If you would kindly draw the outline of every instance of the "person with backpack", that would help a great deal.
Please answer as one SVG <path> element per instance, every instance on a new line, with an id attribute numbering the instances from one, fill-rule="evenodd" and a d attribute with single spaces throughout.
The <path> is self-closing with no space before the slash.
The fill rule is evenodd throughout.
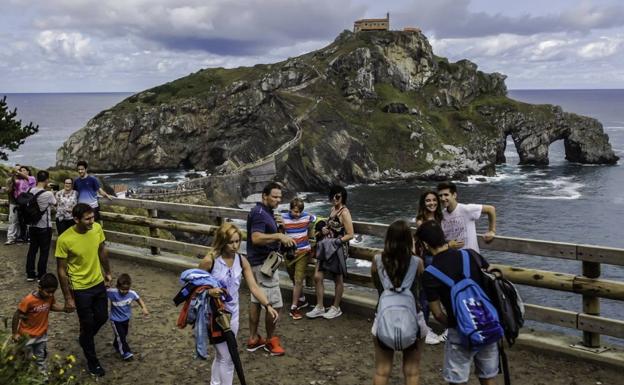
<path id="1" fill-rule="evenodd" d="M 499 358 L 498 341 L 503 337 L 503 331 L 499 321 L 497 312 L 487 294 L 487 279 L 482 269 L 486 269 L 490 266 L 483 257 L 473 250 L 458 250 L 450 248 L 446 240 L 441 225 L 434 221 L 427 221 L 420 225 L 416 232 L 418 238 L 433 257 L 431 265 L 425 269 L 423 276 L 423 284 L 432 315 L 444 326 L 448 328 L 448 338 L 446 342 L 443 369 L 443 379 L 451 384 L 462 384 L 468 382 L 471 364 L 474 360 L 477 375 L 481 385 L 494 385 L 499 371 Z"/>
<path id="2" fill-rule="evenodd" d="M 403 372 L 406 385 L 414 385 L 419 383 L 419 369 L 422 346 L 419 340 L 426 335 L 427 329 L 422 312 L 418 308 L 419 280 L 423 270 L 423 263 L 421 259 L 413 255 L 414 242 L 409 224 L 403 220 L 397 220 L 388 227 L 384 243 L 384 249 L 381 255 L 376 255 L 371 266 L 371 275 L 374 284 L 380 295 L 372 331 L 375 350 L 375 371 L 373 385 L 380 385 L 388 384 L 393 362 L 394 351 L 403 351 Z"/>
<path id="3" fill-rule="evenodd" d="M 27 255 L 26 266 L 27 281 L 32 282 L 44 275 L 47 271 L 47 265 L 52 235 L 52 230 L 51 207 L 57 204 L 53 193 L 47 190 L 49 179 L 49 173 L 44 170 L 40 170 L 37 174 L 36 180 L 37 180 L 36 186 L 21 194 L 18 200 L 19 208 L 25 221 L 29 226 L 30 243 Z M 37 251 L 39 251 L 39 259 L 37 265 L 37 270 L 35 270 L 35 266 Z"/>

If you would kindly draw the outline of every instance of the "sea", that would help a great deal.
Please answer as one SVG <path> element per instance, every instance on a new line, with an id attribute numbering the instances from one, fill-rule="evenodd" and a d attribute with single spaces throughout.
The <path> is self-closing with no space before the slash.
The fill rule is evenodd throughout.
<path id="1" fill-rule="evenodd" d="M 457 181 L 459 202 L 495 205 L 497 213 L 497 235 L 624 248 L 624 233 L 622 229 L 624 214 L 624 169 L 621 160 L 617 165 L 607 166 L 585 165 L 570 163 L 565 160 L 563 141 L 554 142 L 549 149 L 550 164 L 546 166 L 519 165 L 513 142 L 508 138 L 505 164 L 497 166 L 496 175 L 491 177 L 472 176 L 466 181 Z M 40 131 L 31 137 L 15 152 L 9 155 L 8 164 L 22 163 L 44 168 L 54 165 L 57 150 L 72 133 L 85 125 L 90 118 L 128 97 L 131 93 L 75 93 L 49 94 L 7 94 L 7 101 L 11 108 L 17 108 L 19 118 L 25 123 L 32 122 L 39 125 Z M 616 154 L 624 159 L 624 90 L 620 89 L 584 90 L 511 90 L 508 95 L 513 99 L 535 104 L 557 104 L 567 111 L 596 118 L 602 123 Z M 414 219 L 416 213 L 419 195 L 426 190 L 435 188 L 435 182 L 389 183 L 348 186 L 348 205 L 355 220 L 389 223 L 398 218 Z M 483 251 L 484 255 L 492 262 L 580 275 L 582 265 L 578 262 L 533 256 Z M 100 175 L 112 183 L 124 183 L 130 186 L 170 186 L 183 179 L 187 171 L 163 170 L 159 172 L 139 174 L 129 173 Z M 581 309 L 582 303 L 580 296 L 564 292 L 521 287 L 521 292 L 526 302 L 566 309 Z M 327 215 L 330 207 L 324 194 L 303 191 L 308 200 L 307 209 L 315 214 Z M 601 300 L 602 315 L 624 320 L 624 308 L 615 301 Z M 624 267 L 602 265 L 602 278 L 624 281 Z M 365 246 L 379 246 L 383 240 L 365 236 L 357 241 Z M 487 228 L 487 218 L 482 218 L 477 227 L 481 232 Z M 362 272 L 369 267 L 363 262 L 352 267 Z M 241 207 L 250 207 L 256 197 L 251 196 Z M 540 328 L 544 325 L 531 325 Z"/>

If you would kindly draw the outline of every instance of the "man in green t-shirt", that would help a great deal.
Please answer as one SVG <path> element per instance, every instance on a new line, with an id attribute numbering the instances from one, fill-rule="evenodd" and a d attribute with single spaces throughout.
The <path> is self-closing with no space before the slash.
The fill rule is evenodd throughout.
<path id="1" fill-rule="evenodd" d="M 94 221 L 95 216 L 94 209 L 87 204 L 79 203 L 72 209 L 72 216 L 76 224 L 60 235 L 56 244 L 57 271 L 65 302 L 65 311 L 70 312 L 77 311 L 80 327 L 80 334 L 79 341 L 87 360 L 89 372 L 96 376 L 104 376 L 105 372 L 98 360 L 95 350 L 94 337 L 108 318 L 108 307 L 106 289 L 112 280 L 110 267 L 104 241 L 105 239 L 101 225 Z"/>

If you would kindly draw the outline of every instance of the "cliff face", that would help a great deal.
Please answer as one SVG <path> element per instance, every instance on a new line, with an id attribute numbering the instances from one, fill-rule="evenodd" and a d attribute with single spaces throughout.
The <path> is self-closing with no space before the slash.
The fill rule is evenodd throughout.
<path id="1" fill-rule="evenodd" d="M 372 181 L 406 174 L 435 179 L 477 173 L 491 174 L 497 161 L 502 162 L 506 136 L 511 135 L 523 163 L 548 164 L 548 145 L 555 140 L 564 140 L 567 160 L 585 163 L 615 163 L 617 159 L 600 124 L 596 120 L 564 112 L 553 106 L 534 106 L 507 99 L 504 75 L 479 72 L 476 65 L 466 60 L 453 63 L 436 56 L 424 35 L 414 32 L 386 32 L 356 33 L 344 32 L 330 45 L 320 50 L 276 64 L 234 69 L 208 69 L 132 96 L 110 110 L 104 111 L 71 136 L 57 152 L 57 166 L 72 167 L 78 159 L 86 158 L 94 170 L 111 171 L 193 167 L 223 173 L 267 157 L 275 159 L 276 174 L 293 188 L 318 190 L 333 182 L 350 183 Z"/>

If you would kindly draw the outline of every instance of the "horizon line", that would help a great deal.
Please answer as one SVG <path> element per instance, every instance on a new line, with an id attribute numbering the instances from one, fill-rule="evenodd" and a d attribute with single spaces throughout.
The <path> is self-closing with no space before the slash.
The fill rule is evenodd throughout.
<path id="1" fill-rule="evenodd" d="M 0 95 L 9 95 L 32 94 L 133 94 L 145 91 L 146 90 L 141 90 L 137 91 L 45 91 L 23 92 L 0 92 Z M 620 88 L 509 88 L 508 91 L 589 91 L 606 90 L 604 91 L 624 90 L 624 87 Z"/>

